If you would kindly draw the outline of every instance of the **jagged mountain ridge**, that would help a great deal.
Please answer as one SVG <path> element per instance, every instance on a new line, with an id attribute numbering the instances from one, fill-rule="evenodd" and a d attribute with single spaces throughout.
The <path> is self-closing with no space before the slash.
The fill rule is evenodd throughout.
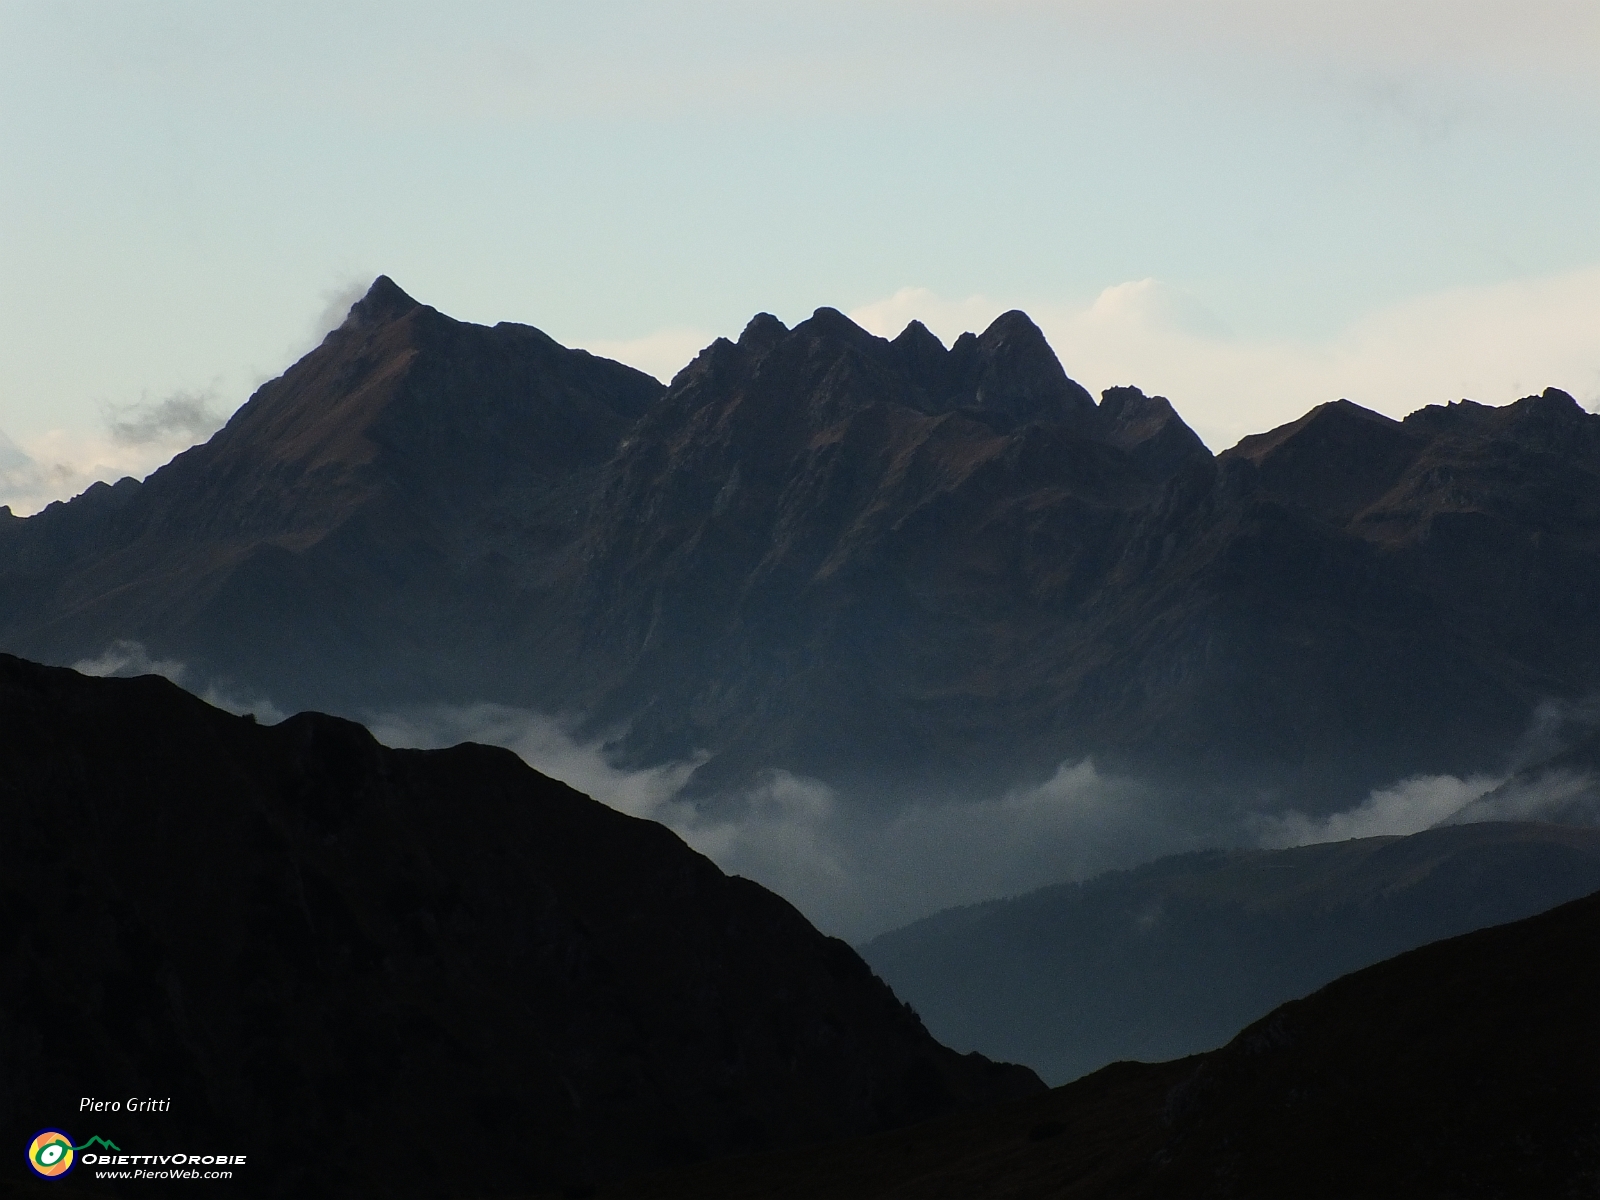
<path id="1" fill-rule="evenodd" d="M 705 1156 L 812 1143 L 1043 1089 L 1031 1072 L 944 1049 L 846 944 L 819 934 L 785 901 L 746 879 L 727 876 L 662 826 L 623 815 L 531 770 L 507 750 L 466 744 L 444 751 L 389 751 L 357 724 L 308 712 L 269 727 L 212 708 L 160 677 L 98 680 L 0 655 L 0 1128 L 20 1146 L 44 1123 L 113 1140 L 133 1154 L 208 1147 L 250 1157 L 231 1185 L 248 1196 L 515 1195 L 572 1188 Z M 83 1095 L 170 1097 L 160 1114 L 83 1114 Z"/>
<path id="2" fill-rule="evenodd" d="M 1424 409 L 1399 423 L 1339 401 L 1214 458 L 1163 399 L 1118 387 L 1094 404 L 1020 312 L 947 348 L 916 323 L 889 342 L 825 308 L 791 330 L 766 314 L 703 352 L 668 386 L 520 327 L 455 323 L 381 278 L 339 331 L 253 398 L 217 436 L 141 483 L 101 486 L 28 520 L 0 520 L 0 645 L 53 662 L 90 658 L 121 637 L 279 705 L 359 713 L 410 703 L 492 701 L 582 715 L 628 766 L 708 754 L 694 785 L 709 793 L 778 766 L 866 791 L 994 790 L 1088 753 L 1112 769 L 1316 805 L 1410 773 L 1499 768 L 1538 700 L 1580 695 L 1599 683 L 1600 421 L 1556 390 L 1497 409 L 1468 403 Z"/>
<path id="3" fill-rule="evenodd" d="M 1102 410 L 1065 375 L 1037 328 L 1019 312 L 1000 317 L 982 337 L 961 338 L 947 353 L 917 325 L 892 342 L 870 336 L 834 311 L 825 310 L 788 332 L 771 316 L 754 320 L 737 344 L 717 342 L 679 375 L 618 451 L 589 534 L 584 600 L 598 642 L 629 647 L 628 664 L 657 696 L 695 679 L 694 707 L 663 703 L 641 711 L 597 693 L 595 711 L 631 721 L 640 759 L 687 754 L 728 728 L 738 729 L 733 751 L 712 767 L 732 778 L 765 765 L 795 765 L 818 774 L 884 771 L 927 778 L 956 771 L 1020 722 L 1013 688 L 971 680 L 993 662 L 998 647 L 1048 620 L 1049 594 L 1083 592 L 1095 563 L 1113 552 L 1116 524 L 1127 511 L 1152 503 L 1170 469 L 1171 446 L 1202 462 L 1211 456 L 1164 402 L 1133 395 Z M 867 755 L 852 755 L 850 731 L 882 727 L 887 713 L 894 731 Z M 806 713 L 799 728 L 787 726 L 780 713 Z"/>

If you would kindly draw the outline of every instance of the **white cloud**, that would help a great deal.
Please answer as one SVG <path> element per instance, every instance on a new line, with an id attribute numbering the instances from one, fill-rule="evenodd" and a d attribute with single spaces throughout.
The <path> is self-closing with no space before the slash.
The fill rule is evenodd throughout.
<path id="1" fill-rule="evenodd" d="M 160 675 L 180 685 L 185 672 L 184 664 L 177 660 L 153 658 L 141 643 L 129 640 L 120 640 L 111 644 L 101 655 L 72 663 L 72 669 L 83 674 L 99 677 L 126 677 L 151 674 Z"/>
<path id="2" fill-rule="evenodd" d="M 1349 811 L 1313 818 L 1297 812 L 1240 816 L 1235 810 L 1101 773 L 1090 760 L 1063 763 L 1048 780 L 993 796 L 884 806 L 866 796 L 842 796 L 822 781 L 772 769 L 741 793 L 689 798 L 683 791 L 704 755 L 636 771 L 613 766 L 604 741 L 580 739 L 569 721 L 521 709 L 486 703 L 382 713 L 367 720 L 378 741 L 391 746 L 437 748 L 469 741 L 508 747 L 532 766 L 621 811 L 665 824 L 726 871 L 755 880 L 788 899 L 821 929 L 857 942 L 945 908 L 1092 876 L 1186 850 L 1253 842 L 1271 848 L 1383 835 L 1405 835 L 1443 824 L 1493 820 L 1543 820 L 1600 825 L 1600 797 L 1590 776 L 1554 771 L 1533 778 L 1420 776 L 1377 790 Z M 138 642 L 122 641 L 74 668 L 95 675 L 161 674 L 196 691 L 193 672 L 179 661 L 154 659 Z M 206 683 L 201 694 L 209 703 L 272 723 L 284 717 L 267 699 L 241 701 Z"/>
<path id="3" fill-rule="evenodd" d="M 112 444 L 127 447 L 179 443 L 185 445 L 207 438 L 222 426 L 225 418 L 214 406 L 217 398 L 215 389 L 202 391 L 177 391 L 160 400 L 143 399 L 136 404 L 106 407 L 106 423 Z"/>
<path id="4" fill-rule="evenodd" d="M 947 907 L 1023 892 L 1048 884 L 1081 878 L 1222 840 L 1235 842 L 1243 835 L 1132 780 L 1106 776 L 1087 760 L 1064 764 L 1045 782 L 999 795 L 883 808 L 860 796 L 841 797 L 823 782 L 775 770 L 747 794 L 699 806 L 679 803 L 664 819 L 725 870 L 750 877 L 782 894 L 823 930 L 858 941 Z"/>
<path id="5" fill-rule="evenodd" d="M 1491 821 L 1549 821 L 1565 824 L 1600 824 L 1600 795 L 1593 777 L 1584 772 L 1556 769 L 1528 777 L 1516 778 L 1482 797 L 1468 803 L 1446 820 L 1444 824 L 1461 824 Z"/>
<path id="6" fill-rule="evenodd" d="M 193 672 L 180 660 L 153 658 L 141 643 L 133 640 L 117 640 L 98 656 L 73 663 L 71 668 L 83 674 L 102 677 L 128 677 L 151 674 L 159 675 L 186 689 L 207 703 L 237 715 L 253 714 L 261 723 L 275 724 L 287 716 L 266 697 L 241 698 L 231 690 L 212 681 L 196 679 Z"/>
<path id="7" fill-rule="evenodd" d="M 1270 849 L 1378 836 L 1410 835 L 1444 823 L 1502 784 L 1505 779 L 1475 776 L 1464 779 L 1448 775 L 1414 777 L 1372 792 L 1359 806 L 1347 811 L 1315 818 L 1293 811 L 1280 815 L 1263 815 L 1256 818 L 1261 845 Z"/>
<path id="8" fill-rule="evenodd" d="M 994 0 L 933 0 L 931 7 L 980 14 L 992 20 L 1093 37 L 1215 60 L 1218 55 L 1259 58 L 1287 64 L 1324 63 L 1343 66 L 1550 75 L 1556 72 L 1578 81 L 1600 61 L 1600 8 L 1586 0 L 1283 0 Z M 929 7 L 911 0 L 907 8 Z"/>
<path id="9" fill-rule="evenodd" d="M 126 476 L 142 478 L 171 458 L 174 451 L 165 445 L 119 443 L 108 433 L 91 433 L 54 429 L 19 444 L 0 434 L 0 504 L 9 505 L 17 516 L 33 515 L 51 502 L 74 497 L 96 481 L 113 482 Z"/>
<path id="10" fill-rule="evenodd" d="M 364 297 L 376 276 L 352 276 L 346 277 L 340 282 L 323 290 L 320 295 L 321 306 L 309 325 L 307 341 L 304 349 L 292 354 L 292 359 L 296 359 L 322 342 L 328 333 L 342 325 L 354 304 Z"/>
<path id="11" fill-rule="evenodd" d="M 1135 384 L 1149 392 L 1165 394 L 1213 450 L 1224 449 L 1244 436 L 1296 419 L 1317 404 L 1344 397 L 1397 418 L 1425 405 L 1469 398 L 1496 405 L 1557 385 L 1594 408 L 1600 400 L 1600 266 L 1555 276 L 1437 292 L 1372 312 L 1322 343 L 1235 338 L 1198 297 L 1150 278 L 1107 287 L 1089 307 L 1025 306 L 1044 331 L 1070 374 L 1095 392 L 1112 385 Z M 907 289 L 851 313 L 868 328 L 889 337 L 916 316 L 948 342 L 962 327 L 978 329 L 1007 305 L 979 296 L 953 302 L 924 289 Z"/>
<path id="12" fill-rule="evenodd" d="M 141 480 L 182 451 L 212 435 L 226 421 L 226 414 L 216 406 L 217 388 L 178 390 L 156 400 L 146 395 L 133 404 L 101 405 L 101 427 L 93 430 L 53 428 L 17 443 L 0 431 L 0 504 L 8 504 L 17 516 L 28 516 L 53 502 L 73 497 L 97 481 L 111 483 L 130 476 Z"/>
<path id="13" fill-rule="evenodd" d="M 1315 819 L 1294 811 L 1279 815 L 1259 814 L 1250 819 L 1264 848 L 1278 848 L 1377 836 L 1404 836 L 1439 826 L 1499 821 L 1546 821 L 1563 824 L 1600 825 L 1600 793 L 1592 776 L 1579 771 L 1557 769 L 1524 775 L 1492 777 L 1419 776 L 1373 792 L 1358 807 Z"/>
<path id="14" fill-rule="evenodd" d="M 1217 830 L 1133 781 L 1102 776 L 1089 760 L 1063 766 L 1043 784 L 988 798 L 881 808 L 868 797 L 842 797 L 823 781 L 773 769 L 741 794 L 689 799 L 681 791 L 702 758 L 632 772 L 611 766 L 603 743 L 575 738 L 571 723 L 525 710 L 482 704 L 377 715 L 368 724 L 384 744 L 433 748 L 470 740 L 509 747 L 530 765 L 624 812 L 662 822 L 727 871 L 754 879 L 790 900 L 820 928 L 857 941 L 949 906 L 992 898 L 1147 860 L 1163 853 L 1209 844 Z"/>
<path id="15" fill-rule="evenodd" d="M 483 703 L 465 706 L 436 706 L 374 715 L 366 723 L 381 743 L 396 747 L 439 748 L 472 741 L 509 748 L 532 767 L 630 815 L 660 819 L 702 759 L 667 764 L 638 771 L 617 770 L 606 758 L 604 743 L 579 741 L 572 735 L 570 723 L 550 716 L 496 704 Z"/>

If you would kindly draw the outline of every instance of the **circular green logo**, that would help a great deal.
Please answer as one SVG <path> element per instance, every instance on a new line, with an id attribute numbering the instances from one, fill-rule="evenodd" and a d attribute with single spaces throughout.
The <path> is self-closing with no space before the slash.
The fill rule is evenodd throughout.
<path id="1" fill-rule="evenodd" d="M 49 1129 L 38 1132 L 31 1141 L 28 1153 L 29 1164 L 38 1175 L 50 1178 L 61 1177 L 71 1170 L 75 1161 L 74 1147 L 70 1136 L 59 1130 Z"/>

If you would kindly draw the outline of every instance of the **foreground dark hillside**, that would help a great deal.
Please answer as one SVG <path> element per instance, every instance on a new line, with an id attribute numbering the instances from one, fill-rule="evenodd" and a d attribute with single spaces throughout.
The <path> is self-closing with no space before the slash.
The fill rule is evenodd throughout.
<path id="1" fill-rule="evenodd" d="M 576 716 L 628 766 L 705 756 L 691 787 L 705 793 L 745 784 L 768 767 L 823 778 L 853 797 L 992 794 L 1092 753 L 1101 769 L 1277 806 L 1347 807 L 1373 786 L 1418 773 L 1502 770 L 1538 702 L 1586 695 L 1600 677 L 1600 421 L 1556 389 L 1496 409 L 1468 402 L 1424 409 L 1399 423 L 1340 400 L 1213 458 L 1164 399 L 1113 387 L 1097 402 L 1067 376 L 1037 327 L 1016 311 L 946 347 L 919 324 L 886 341 L 827 308 L 791 329 L 766 314 L 702 352 L 669 386 L 521 327 L 456 323 L 381 279 L 318 349 L 260 390 L 216 436 L 143 482 L 101 486 L 25 521 L 0 514 L 0 647 L 60 664 L 93 658 L 124 638 L 229 694 L 355 714 L 419 704 L 490 701 Z"/>
<path id="2" fill-rule="evenodd" d="M 1043 1089 L 1030 1072 L 945 1050 L 844 943 L 819 935 L 789 904 L 747 880 L 727 877 L 663 827 L 619 814 L 529 769 L 507 751 L 471 745 L 433 752 L 385 750 L 361 726 L 309 713 L 267 728 L 209 707 L 162 679 L 98 680 L 0 655 L 0 1137 L 20 1148 L 44 1125 L 111 1139 L 130 1152 L 219 1151 L 249 1155 L 234 1191 L 291 1196 L 502 1194 L 575 1186 L 728 1152 L 815 1143 Z M 170 1113 L 82 1115 L 83 1096 L 171 1098 Z"/>
<path id="3" fill-rule="evenodd" d="M 1163 1064 L 1119 1063 L 1033 1100 L 800 1155 L 774 1155 L 735 1160 L 601 1191 L 611 1200 L 719 1200 L 757 1196 L 785 1200 L 946 1200 L 976 1196 L 1028 1200 L 1485 1200 L 1600 1196 L 1600 1027 L 1594 1019 L 1594 998 L 1600 985 L 1600 894 L 1532 918 L 1427 946 L 1339 980 L 1311 996 L 1283 1006 L 1214 1052 Z"/>
<path id="4" fill-rule="evenodd" d="M 1219 1046 L 1242 1026 L 1342 975 L 1423 944 L 1531 915 L 1600 889 L 1600 829 L 1506 822 L 1444 827 L 1405 837 L 1370 838 L 1284 850 L 1229 850 L 1185 855 L 1013 898 L 940 913 L 866 943 L 862 955 L 946 1044 L 1028 1063 L 1052 1083 L 1066 1082 L 1115 1060 L 1166 1060 Z"/>

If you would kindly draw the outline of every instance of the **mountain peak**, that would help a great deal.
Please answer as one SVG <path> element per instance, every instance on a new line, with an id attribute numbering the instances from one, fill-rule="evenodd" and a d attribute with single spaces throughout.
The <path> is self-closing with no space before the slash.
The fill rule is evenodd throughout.
<path id="1" fill-rule="evenodd" d="M 1548 403 L 1559 405 L 1566 408 L 1576 409 L 1580 407 L 1574 397 L 1569 393 L 1561 389 L 1553 387 L 1547 387 L 1539 398 Z"/>
<path id="2" fill-rule="evenodd" d="M 753 349 L 762 354 L 769 352 L 789 331 L 780 319 L 770 313 L 762 312 L 756 314 L 747 324 L 738 341 L 739 346 L 748 349 Z"/>
<path id="3" fill-rule="evenodd" d="M 994 319 L 981 336 L 980 341 L 992 345 L 1019 338 L 1027 341 L 1047 344 L 1044 333 L 1023 310 L 1009 310 Z"/>
<path id="4" fill-rule="evenodd" d="M 1167 479 L 1191 461 L 1210 460 L 1211 454 L 1199 437 L 1183 421 L 1166 397 L 1145 395 L 1137 386 L 1121 386 L 1104 389 L 1099 410 L 1100 435 L 1105 441 L 1130 453 L 1160 478 Z"/>
<path id="5" fill-rule="evenodd" d="M 1509 407 L 1520 419 L 1535 414 L 1542 419 L 1563 422 L 1582 418 L 1588 414 L 1570 393 L 1558 388 L 1548 387 L 1541 394 L 1526 396 Z"/>
<path id="6" fill-rule="evenodd" d="M 920 320 L 912 319 L 891 344 L 906 346 L 925 347 L 930 350 L 936 347 L 941 354 L 946 351 L 941 340 L 926 327 Z"/>
<path id="7" fill-rule="evenodd" d="M 406 293 L 388 275 L 378 275 L 362 299 L 353 304 L 345 324 L 370 325 L 404 316 L 421 305 Z"/>
<path id="8" fill-rule="evenodd" d="M 1348 520 L 1383 496 L 1424 451 L 1428 440 L 1415 428 L 1342 398 L 1316 407 L 1303 417 L 1262 434 L 1249 436 L 1224 453 L 1224 457 L 1253 463 L 1267 492 L 1279 500 L 1305 507 L 1336 523 Z"/>
<path id="9" fill-rule="evenodd" d="M 953 366 L 974 391 L 976 408 L 1021 424 L 1035 421 L 1070 422 L 1087 428 L 1096 418 L 1096 405 L 1088 392 L 1068 377 L 1040 328 L 1021 310 L 1012 310 L 995 319 L 979 338 L 964 334 L 949 351 Z"/>
<path id="10" fill-rule="evenodd" d="M 1327 438 L 1361 438 L 1381 432 L 1401 431 L 1403 423 L 1343 398 L 1314 407 L 1302 417 L 1261 434 L 1250 435 L 1242 439 L 1227 454 L 1248 459 L 1260 466 L 1265 459 L 1287 446 L 1306 444 L 1306 438 L 1312 438 L 1320 447 Z"/>
<path id="11" fill-rule="evenodd" d="M 942 342 L 920 321 L 912 320 L 890 344 L 900 362 L 920 387 L 942 398 L 949 385 L 944 379 L 948 352 Z"/>
<path id="12" fill-rule="evenodd" d="M 877 343 L 881 345 L 882 339 L 877 338 L 837 309 L 825 306 L 817 308 L 811 317 L 794 328 L 797 333 L 803 331 L 810 336 L 839 340 L 861 349 L 866 349 Z"/>

